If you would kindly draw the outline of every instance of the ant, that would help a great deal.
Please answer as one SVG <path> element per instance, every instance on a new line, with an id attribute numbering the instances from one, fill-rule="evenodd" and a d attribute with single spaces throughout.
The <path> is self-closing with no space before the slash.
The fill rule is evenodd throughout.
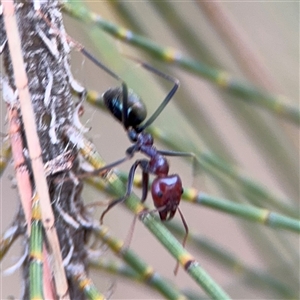
<path id="1" fill-rule="evenodd" d="M 164 109 L 174 95 L 179 86 L 179 80 L 163 73 L 151 66 L 134 58 L 128 57 L 137 62 L 145 69 L 173 83 L 173 86 L 156 110 L 148 119 L 145 123 L 141 124 L 146 118 L 147 114 L 145 105 L 137 94 L 134 93 L 120 77 L 100 62 L 82 47 L 80 47 L 80 52 L 90 60 L 114 78 L 121 82 L 121 86 L 108 89 L 102 96 L 105 105 L 112 115 L 116 119 L 122 124 L 127 133 L 129 140 L 134 144 L 126 150 L 126 157 L 86 174 L 90 176 L 97 176 L 102 172 L 112 168 L 132 158 L 136 152 L 142 152 L 148 159 L 139 159 L 134 162 L 129 171 L 126 193 L 123 197 L 113 200 L 104 211 L 99 219 L 102 225 L 104 216 L 111 208 L 117 204 L 125 201 L 130 195 L 132 191 L 134 175 L 138 166 L 142 171 L 142 194 L 141 201 L 142 203 L 146 200 L 148 192 L 149 174 L 156 176 L 151 185 L 151 192 L 155 207 L 159 214 L 162 221 L 169 220 L 173 218 L 177 210 L 178 210 L 186 232 L 183 242 L 184 247 L 188 234 L 188 227 L 179 206 L 183 190 L 181 179 L 178 174 L 169 174 L 169 164 L 165 156 L 186 156 L 194 158 L 194 154 L 186 152 L 166 151 L 156 149 L 152 135 L 145 132 L 145 129 L 151 125 Z"/>
<path id="2" fill-rule="evenodd" d="M 147 64 L 129 56 L 129 58 L 139 63 L 143 68 L 172 83 L 174 85 L 158 107 L 145 123 L 141 124 L 146 118 L 147 114 L 146 107 L 139 96 L 129 89 L 125 81 L 111 70 L 99 61 L 80 44 L 67 36 L 67 40 L 72 44 L 86 57 L 97 66 L 121 83 L 121 87 L 110 88 L 102 95 L 105 105 L 113 116 L 122 124 L 129 138 L 133 145 L 126 150 L 126 156 L 123 158 L 91 172 L 85 172 L 84 176 L 96 176 L 132 158 L 136 152 L 140 152 L 146 155 L 149 159 L 139 159 L 131 166 L 128 177 L 126 192 L 123 197 L 111 201 L 100 217 L 100 223 L 103 224 L 103 219 L 105 215 L 111 208 L 117 204 L 125 201 L 131 195 L 135 171 L 139 165 L 142 170 L 142 194 L 141 201 L 142 203 L 146 200 L 148 192 L 149 174 L 156 176 L 151 185 L 151 192 L 155 207 L 159 214 L 162 221 L 171 220 L 178 209 L 179 213 L 186 232 L 182 245 L 185 246 L 186 241 L 188 234 L 188 227 L 179 206 L 183 189 L 180 177 L 176 174 L 169 175 L 169 165 L 165 156 L 170 156 L 191 157 L 195 160 L 195 154 L 188 152 L 184 152 L 157 150 L 154 145 L 153 138 L 151 134 L 145 132 L 145 129 L 150 126 L 161 113 L 175 94 L 179 86 L 179 80 L 162 72 Z M 41 12 L 41 16 L 49 26 L 53 27 L 47 18 Z"/>

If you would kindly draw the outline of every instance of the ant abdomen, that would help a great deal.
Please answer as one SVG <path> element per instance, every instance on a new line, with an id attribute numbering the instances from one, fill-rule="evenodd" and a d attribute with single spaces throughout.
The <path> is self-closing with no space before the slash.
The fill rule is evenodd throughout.
<path id="1" fill-rule="evenodd" d="M 139 96 L 130 89 L 128 90 L 127 107 L 127 125 L 134 128 L 141 124 L 145 120 L 147 113 L 146 107 Z M 115 88 L 111 88 L 105 92 L 102 96 L 104 101 L 105 106 L 107 107 L 114 117 L 122 123 L 123 122 L 122 118 L 123 106 L 123 92 L 122 87 L 117 87 Z"/>

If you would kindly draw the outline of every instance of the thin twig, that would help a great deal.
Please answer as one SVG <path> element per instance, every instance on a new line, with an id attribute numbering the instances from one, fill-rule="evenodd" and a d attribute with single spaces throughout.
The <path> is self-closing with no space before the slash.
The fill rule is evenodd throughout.
<path id="1" fill-rule="evenodd" d="M 252 44 L 246 33 L 242 30 L 241 26 L 238 26 L 231 15 L 221 3 L 217 2 L 197 1 L 198 4 L 208 17 L 210 22 L 215 28 L 217 32 L 233 53 L 234 58 L 253 82 L 271 92 L 276 91 L 276 86 L 278 89 L 278 85 L 265 66 L 261 57 Z"/>
<path id="2" fill-rule="evenodd" d="M 8 106 L 9 133 L 10 138 L 11 142 L 12 152 L 17 183 L 19 193 L 23 209 L 27 226 L 27 231 L 28 237 L 30 234 L 31 212 L 31 206 L 32 190 L 29 171 L 27 167 L 23 153 L 24 146 L 22 141 L 21 130 L 21 121 L 16 107 Z"/>

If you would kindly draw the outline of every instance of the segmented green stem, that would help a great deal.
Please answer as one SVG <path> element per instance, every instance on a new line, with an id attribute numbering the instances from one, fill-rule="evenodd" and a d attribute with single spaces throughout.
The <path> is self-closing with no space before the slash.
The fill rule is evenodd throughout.
<path id="1" fill-rule="evenodd" d="M 300 233 L 300 220 L 288 217 L 274 212 L 249 205 L 239 204 L 223 198 L 219 198 L 205 194 L 206 193 L 200 193 L 191 187 L 190 189 L 185 189 L 183 196 L 183 200 L 184 199 L 190 202 L 195 203 L 209 207 L 249 220 L 260 223 L 267 226 L 274 228 L 279 228 L 288 230 Z"/>
<path id="2" fill-rule="evenodd" d="M 233 180 L 234 184 L 244 193 L 247 195 L 251 194 L 262 204 L 266 205 L 267 202 L 275 209 L 277 209 L 281 212 L 293 217 L 297 217 L 298 213 L 297 209 L 287 204 L 293 202 L 289 199 L 286 199 L 267 189 L 260 184 L 244 174 L 243 172 L 236 167 L 225 161 L 213 153 L 206 151 L 202 151 L 198 147 L 191 145 L 192 149 L 198 149 L 194 151 L 197 161 L 203 170 L 207 170 L 214 169 Z M 147 130 L 152 134 L 155 139 L 161 142 L 169 147 L 173 150 L 180 151 L 187 151 L 181 145 L 186 145 L 185 141 L 173 139 L 166 133 L 154 126 L 150 126 Z M 107 111 L 105 108 L 102 97 L 95 91 L 88 91 L 87 96 L 87 101 L 96 107 Z M 187 144 L 191 144 L 190 140 Z"/>
<path id="3" fill-rule="evenodd" d="M 296 298 L 297 291 L 293 290 L 293 288 L 284 283 L 273 276 L 273 274 L 269 274 L 260 270 L 256 270 L 255 268 L 248 266 L 240 259 L 222 247 L 221 247 L 210 240 L 193 231 L 190 231 L 188 241 L 189 239 L 189 244 L 194 244 L 197 248 L 200 253 L 204 253 L 212 260 L 225 267 L 230 271 L 240 277 L 244 276 L 246 280 L 248 279 L 252 282 L 256 289 L 261 288 L 269 290 L 270 289 L 274 290 L 275 293 L 285 299 L 292 299 Z M 173 233 L 180 234 L 180 236 L 184 235 L 184 231 L 181 224 L 178 222 L 168 222 L 166 225 Z"/>
<path id="4" fill-rule="evenodd" d="M 33 300 L 44 299 L 43 286 L 43 233 L 39 200 L 36 193 L 36 195 L 33 200 L 32 207 L 32 219 L 31 223 L 30 244 L 30 267 L 29 265 L 30 299 Z"/>
<path id="5" fill-rule="evenodd" d="M 3 258 L 14 242 L 20 235 L 21 234 L 19 230 L 18 231 L 18 226 L 14 224 L 15 225 L 12 225 L 2 234 L 0 244 L 0 260 L 1 262 Z"/>
<path id="6" fill-rule="evenodd" d="M 141 202 L 139 198 L 132 193 L 125 201 L 126 206 L 135 214 L 139 216 L 144 225 L 150 230 L 173 256 L 177 259 L 180 264 L 187 272 L 207 293 L 212 299 L 228 299 L 230 298 L 213 280 L 205 271 L 171 234 L 163 225 L 161 222 L 157 222 L 149 213 L 145 214 L 146 208 Z M 79 131 L 72 127 L 65 127 L 65 133 L 67 138 L 75 144 L 80 152 L 88 162 L 93 163 L 94 168 L 97 169 L 103 167 L 105 163 L 92 144 L 83 137 Z M 119 179 L 115 173 L 111 172 L 104 174 L 108 187 L 109 186 L 107 190 L 118 197 L 125 195 L 125 184 Z M 116 249 L 121 249 L 122 245 L 115 241 L 112 241 Z M 103 239 L 106 233 L 102 227 L 97 231 L 102 232 Z M 97 179 L 100 181 L 103 179 L 99 178 Z"/>
<path id="7" fill-rule="evenodd" d="M 95 232 L 110 248 L 112 250 L 133 268 L 138 274 L 140 279 L 146 282 L 154 287 L 162 294 L 168 299 L 172 299 L 183 300 L 187 298 L 183 295 L 173 286 L 163 278 L 150 266 L 143 261 L 135 252 L 128 248 L 124 247 L 124 242 L 112 236 L 109 232 L 108 228 L 104 226 L 100 226 L 102 227 L 95 228 Z"/>
<path id="8" fill-rule="evenodd" d="M 87 299 L 94 300 L 104 300 L 106 299 L 104 295 L 98 292 L 98 291 L 94 284 L 90 278 L 86 276 L 87 275 L 82 273 L 75 276 L 74 277 L 74 278 L 77 282 L 79 287 L 85 294 L 87 298 Z"/>
<path id="9" fill-rule="evenodd" d="M 70 15 L 87 23 L 92 23 L 108 33 L 121 40 L 143 50 L 152 55 L 156 58 L 171 64 L 171 63 L 210 81 L 219 87 L 226 90 L 240 99 L 250 103 L 254 103 L 266 109 L 275 114 L 299 125 L 300 123 L 300 111 L 298 107 L 289 102 L 286 97 L 277 95 L 272 95 L 254 86 L 247 82 L 242 82 L 236 79 L 226 71 L 219 70 L 212 68 L 201 62 L 185 56 L 182 53 L 175 49 L 161 46 L 142 36 L 137 35 L 126 29 L 118 26 L 104 19 L 100 16 L 90 11 L 79 1 L 68 0 L 64 6 L 64 10 Z"/>
<path id="10" fill-rule="evenodd" d="M 193 188 L 184 188 L 184 192 L 182 196 L 182 199 L 188 202 L 216 209 L 235 216 L 248 220 L 259 223 L 263 225 L 268 226 L 274 228 L 279 228 L 295 232 L 300 234 L 300 219 L 293 218 L 265 209 L 257 207 L 250 205 L 237 203 L 227 199 L 215 197 L 211 195 L 204 193 L 200 192 Z M 142 187 L 142 180 L 140 176 L 135 176 L 133 183 L 138 187 Z M 101 190 L 105 190 L 104 186 L 98 184 L 94 179 L 90 179 L 89 182 L 96 187 Z M 117 171 L 117 173 L 120 179 L 126 181 L 128 177 L 126 173 Z M 149 184 L 151 186 L 151 180 Z"/>
<path id="11" fill-rule="evenodd" d="M 210 151 L 201 151 L 201 148 L 196 150 L 195 155 L 203 170 L 215 169 L 224 175 L 233 180 L 234 184 L 238 187 L 240 191 L 246 195 L 250 194 L 255 197 L 263 205 L 269 204 L 284 213 L 293 217 L 297 217 L 298 213 L 296 208 L 289 205 L 292 201 L 291 199 L 287 199 L 282 197 L 262 186 L 262 185 L 243 173 L 239 168 L 225 161 Z M 177 151 L 184 151 L 183 147 L 184 143 L 182 140 L 178 141 L 173 139 L 167 134 L 156 127 L 148 127 L 148 131 L 152 134 L 154 138 L 160 141 L 166 145 Z"/>
<path id="12" fill-rule="evenodd" d="M 148 285 L 148 281 L 144 280 L 134 269 L 124 263 L 119 262 L 114 259 L 110 259 L 101 257 L 102 258 L 97 258 L 89 257 L 88 260 L 89 264 L 92 268 L 104 270 L 111 273 L 115 275 L 121 275 L 127 278 L 133 279 L 133 280 L 146 282 Z"/>

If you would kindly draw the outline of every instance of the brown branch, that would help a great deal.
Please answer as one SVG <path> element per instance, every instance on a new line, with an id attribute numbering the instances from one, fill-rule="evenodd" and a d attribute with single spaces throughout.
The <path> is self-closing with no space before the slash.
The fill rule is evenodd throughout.
<path id="1" fill-rule="evenodd" d="M 42 216 L 42 222 L 45 229 L 48 242 L 51 249 L 53 273 L 55 280 L 56 290 L 59 298 L 68 299 L 68 286 L 65 272 L 62 261 L 62 257 L 58 238 L 56 230 L 54 226 L 54 215 L 51 206 L 51 202 L 46 179 L 42 157 L 42 152 L 35 122 L 35 116 L 31 101 L 28 84 L 28 80 L 24 64 L 20 38 L 15 13 L 13 0 L 2 2 L 3 8 L 4 21 L 14 74 L 16 87 L 19 95 L 19 100 L 28 147 L 35 184 L 40 201 Z M 30 185 L 27 181 L 23 187 L 19 190 L 20 194 L 27 193 L 24 197 L 26 202 L 31 196 L 32 192 L 26 188 Z M 29 228 L 30 215 L 27 211 L 26 216 Z M 30 211 L 30 206 L 23 202 L 23 206 Z"/>

